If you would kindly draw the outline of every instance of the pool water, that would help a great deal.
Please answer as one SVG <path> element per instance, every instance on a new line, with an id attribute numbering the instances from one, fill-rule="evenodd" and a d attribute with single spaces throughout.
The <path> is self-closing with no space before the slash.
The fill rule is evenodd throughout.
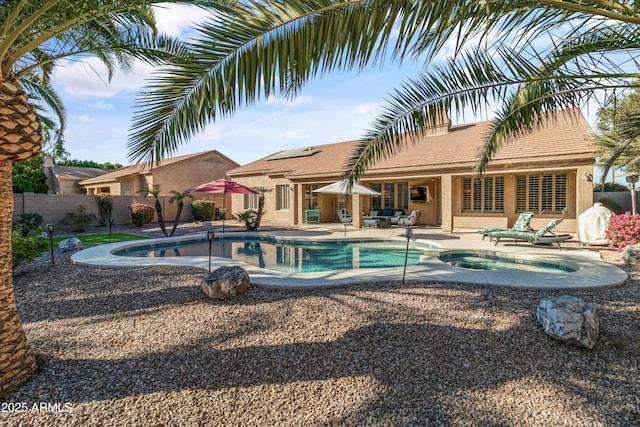
<path id="1" fill-rule="evenodd" d="M 531 272 L 556 273 L 569 273 L 577 270 L 564 265 L 551 263 L 547 262 L 508 258 L 486 254 L 455 252 L 440 254 L 439 259 L 444 262 L 456 267 L 479 270 L 506 271 L 511 271 L 513 270 Z"/>
<path id="2" fill-rule="evenodd" d="M 403 267 L 405 262 L 406 243 L 398 242 L 344 241 L 311 242 L 271 240 L 263 238 L 250 238 L 232 239 L 226 238 L 222 240 L 215 239 L 211 246 L 211 254 L 215 257 L 224 257 L 266 269 L 288 272 L 314 272 L 374 268 Z M 153 244 L 142 244 L 115 251 L 114 255 L 133 257 L 143 257 L 208 256 L 209 250 L 209 243 L 205 238 L 194 241 L 172 242 Z M 414 265 L 419 263 L 424 251 L 411 247 L 408 252 L 407 265 Z"/>

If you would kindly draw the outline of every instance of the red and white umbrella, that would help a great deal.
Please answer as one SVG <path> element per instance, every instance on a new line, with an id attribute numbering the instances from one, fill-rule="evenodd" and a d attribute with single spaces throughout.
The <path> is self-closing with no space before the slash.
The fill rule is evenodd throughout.
<path id="1" fill-rule="evenodd" d="M 225 177 L 224 178 L 209 182 L 186 190 L 186 191 L 191 193 L 200 192 L 214 194 L 223 194 L 223 208 L 226 215 L 226 194 L 258 194 L 258 192 L 250 188 L 235 182 Z M 224 234 L 224 226 L 225 216 L 223 216 L 223 224 L 222 231 Z"/>

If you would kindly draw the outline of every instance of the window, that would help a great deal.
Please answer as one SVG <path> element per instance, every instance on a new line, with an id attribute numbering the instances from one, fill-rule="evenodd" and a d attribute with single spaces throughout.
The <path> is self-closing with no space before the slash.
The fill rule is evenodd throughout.
<path id="1" fill-rule="evenodd" d="M 408 209 L 409 191 L 408 182 L 404 181 L 405 182 L 379 183 L 372 183 L 370 188 L 383 194 L 380 197 L 372 196 L 371 201 L 371 210 L 386 209 Z"/>
<path id="2" fill-rule="evenodd" d="M 288 185 L 276 185 L 276 211 L 288 211 L 290 208 L 290 194 L 289 196 L 290 191 Z"/>
<path id="3" fill-rule="evenodd" d="M 504 212 L 504 176 L 497 176 L 493 177 L 485 177 L 479 180 L 471 177 L 462 177 L 462 210 L 465 212 L 478 212 L 482 213 L 489 212 Z"/>
<path id="4" fill-rule="evenodd" d="M 530 175 L 522 175 L 516 176 L 516 212 L 530 211 L 542 213 L 551 213 L 560 214 L 566 211 L 567 203 L 567 173 L 551 173 L 553 174 Z"/>
<path id="5" fill-rule="evenodd" d="M 247 194 L 245 195 L 244 196 L 244 209 L 247 210 L 251 209 L 252 210 L 258 210 L 259 198 L 257 194 Z"/>

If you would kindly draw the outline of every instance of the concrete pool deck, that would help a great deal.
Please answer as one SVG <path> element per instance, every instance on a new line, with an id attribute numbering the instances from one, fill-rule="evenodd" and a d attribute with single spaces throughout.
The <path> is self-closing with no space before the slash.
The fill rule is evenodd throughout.
<path id="1" fill-rule="evenodd" d="M 443 233 L 438 229 L 415 227 L 411 241 L 415 244 L 430 242 L 441 247 L 433 249 L 424 249 L 427 253 L 418 265 L 407 266 L 406 281 L 433 281 L 543 289 L 583 289 L 621 285 L 627 278 L 627 274 L 617 267 L 602 261 L 597 251 L 573 246 L 568 246 L 559 251 L 556 247 L 536 247 L 524 242 L 502 242 L 497 246 L 476 232 Z M 353 283 L 402 280 L 403 268 L 360 269 L 305 273 L 296 273 L 268 270 L 225 258 L 212 257 L 211 264 L 212 270 L 224 265 L 240 265 L 250 274 L 252 284 L 267 287 L 305 288 L 336 286 Z M 246 236 L 259 235 L 302 241 L 353 239 L 377 239 L 406 242 L 405 228 L 371 229 L 359 229 L 347 228 L 346 238 L 343 226 L 337 224 L 298 225 L 295 229 L 287 229 L 257 232 L 228 232 L 223 236 L 238 235 Z M 565 265 L 577 271 L 567 273 L 545 273 L 516 270 L 504 271 L 473 270 L 454 267 L 441 261 L 438 256 L 441 252 L 460 251 L 475 253 L 492 254 L 506 258 L 513 258 Z M 121 242 L 92 247 L 75 253 L 72 257 L 73 263 L 109 267 L 133 267 L 163 265 L 184 265 L 208 269 L 208 256 L 153 258 L 130 257 L 113 255 L 111 251 L 135 245 L 135 242 Z M 173 242 L 207 237 L 202 233 L 172 237 Z M 166 243 L 169 238 L 144 239 L 144 244 Z M 223 235 L 216 231 L 216 237 Z"/>

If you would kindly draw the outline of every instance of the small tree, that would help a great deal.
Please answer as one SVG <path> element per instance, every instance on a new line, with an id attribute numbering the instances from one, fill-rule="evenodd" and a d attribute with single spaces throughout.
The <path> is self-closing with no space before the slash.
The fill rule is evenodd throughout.
<path id="1" fill-rule="evenodd" d="M 112 216 L 113 204 L 113 200 L 112 196 L 108 193 L 101 193 L 95 196 L 98 207 L 100 219 L 101 224 L 105 226 L 109 226 L 109 220 Z"/>
<path id="2" fill-rule="evenodd" d="M 181 215 L 184 205 L 184 199 L 189 198 L 194 199 L 190 192 L 178 192 L 173 190 L 169 192 L 173 195 L 169 199 L 169 203 L 172 204 L 177 201 L 178 205 L 177 211 L 173 226 L 169 236 L 173 236 L 174 233 L 180 220 Z"/>
<path id="3" fill-rule="evenodd" d="M 160 186 L 158 185 L 153 185 L 152 189 L 149 188 L 139 191 L 142 195 L 146 197 L 150 194 L 154 197 L 155 201 L 155 209 L 157 213 L 158 221 L 160 227 L 165 237 L 169 236 L 168 235 L 165 227 L 163 215 L 162 208 L 160 201 L 159 202 Z"/>

